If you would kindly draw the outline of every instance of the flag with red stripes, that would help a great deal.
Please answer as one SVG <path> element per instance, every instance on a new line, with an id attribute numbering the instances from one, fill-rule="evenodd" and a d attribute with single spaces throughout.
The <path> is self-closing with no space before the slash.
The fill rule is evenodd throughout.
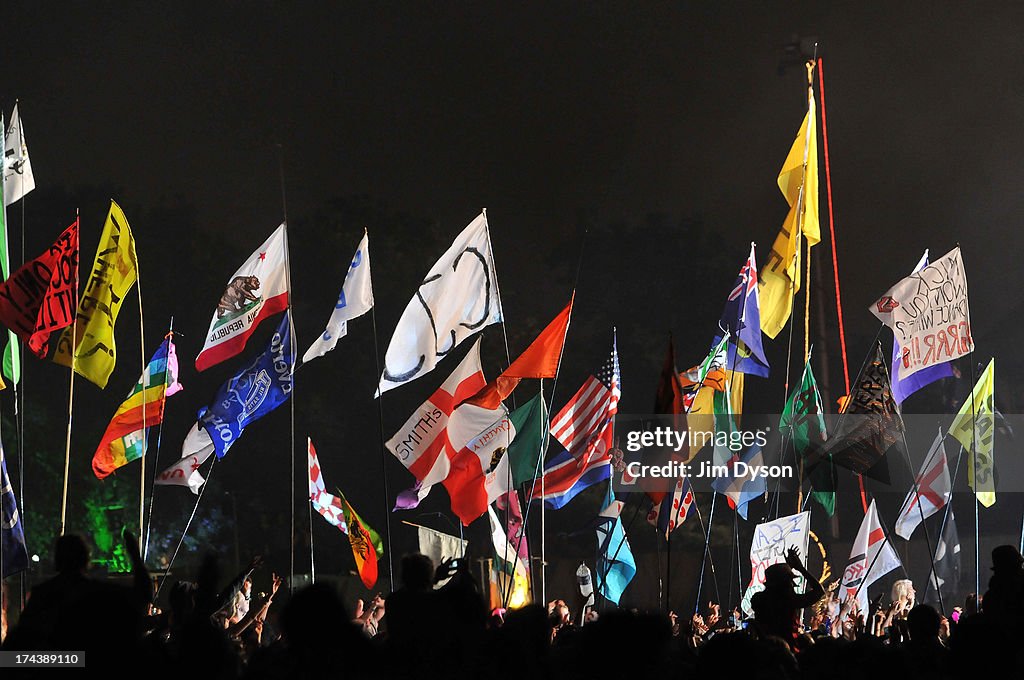
<path id="1" fill-rule="evenodd" d="M 551 435 L 575 458 L 589 459 L 601 439 L 611 439 L 612 419 L 617 412 L 617 407 L 620 396 L 619 367 L 616 345 L 613 339 L 613 348 L 609 358 L 596 374 L 589 377 L 578 391 L 556 416 L 551 426 Z M 606 450 L 612 449 L 608 440 Z"/>
<path id="2" fill-rule="evenodd" d="M 843 574 L 842 583 L 843 601 L 855 596 L 863 612 L 868 612 L 868 586 L 889 572 L 900 567 L 901 563 L 890 542 L 886 537 L 878 516 L 874 499 L 866 513 L 851 549 L 850 560 Z"/>
<path id="3" fill-rule="evenodd" d="M 951 495 L 951 482 L 944 445 L 944 439 L 940 430 L 933 443 L 918 474 L 916 481 L 916 489 L 912 487 L 904 501 L 898 518 L 895 525 L 895 533 L 905 539 L 910 540 L 912 533 L 924 518 L 930 517 L 946 505 Z"/>

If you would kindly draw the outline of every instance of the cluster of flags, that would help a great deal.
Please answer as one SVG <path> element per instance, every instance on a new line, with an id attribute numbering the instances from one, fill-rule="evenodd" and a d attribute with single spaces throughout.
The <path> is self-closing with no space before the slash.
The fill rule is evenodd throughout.
<path id="1" fill-rule="evenodd" d="M 504 320 L 486 212 L 472 220 L 428 271 L 403 312 L 388 345 L 375 398 L 428 374 L 467 340 L 477 337 L 451 373 L 385 444 L 416 482 L 396 499 L 396 509 L 414 509 L 438 483 L 447 489 L 452 511 L 465 526 L 487 514 L 501 602 L 529 597 L 530 563 L 523 510 L 536 500 L 561 509 L 586 488 L 611 479 L 615 449 L 615 419 L 622 390 L 615 335 L 608 358 L 551 418 L 542 390 L 512 412 L 503 403 L 523 381 L 557 376 L 573 307 L 572 299 L 511 364 L 490 382 L 484 376 L 478 331 Z M 895 332 L 891 357 L 876 344 L 847 396 L 834 432 L 826 432 L 823 404 L 808 357 L 798 386 L 787 396 L 779 427 L 806 471 L 811 497 L 831 516 L 835 511 L 836 465 L 887 482 L 886 452 L 905 439 L 900 405 L 912 392 L 953 373 L 951 361 L 973 352 L 966 278 L 958 246 L 932 264 L 926 251 L 915 269 L 876 300 L 869 311 Z M 807 251 L 821 240 L 818 214 L 816 104 L 809 89 L 808 110 L 776 181 L 790 209 L 759 276 L 754 243 L 730 291 L 707 356 L 690 370 L 679 372 L 670 339 L 653 411 L 671 416 L 676 427 L 735 433 L 747 374 L 767 379 L 770 372 L 762 335 L 775 338 L 789 321 L 801 278 L 802 241 Z M 52 334 L 60 332 L 52 359 L 104 389 L 116 364 L 115 326 L 120 307 L 139 278 L 134 238 L 124 211 L 112 200 L 92 266 L 79 285 L 79 219 L 66 228 L 46 251 L 11 273 L 5 221 L 0 223 L 0 322 L 9 329 L 2 374 L 17 384 L 20 339 L 38 359 L 49 356 Z M 206 482 L 199 469 L 210 459 L 222 459 L 250 425 L 291 398 L 298 359 L 291 311 L 287 225 L 282 223 L 229 278 L 217 303 L 195 367 L 202 372 L 241 354 L 260 323 L 281 315 L 266 348 L 233 373 L 201 409 L 183 443 L 180 459 L 158 475 L 156 484 L 186 486 L 198 495 Z M 112 418 L 93 456 L 93 471 L 101 479 L 145 455 L 149 429 L 163 421 L 166 398 L 181 390 L 173 334 L 167 335 Z M 936 588 L 956 577 L 951 561 L 960 551 L 950 503 L 952 484 L 941 431 L 901 507 L 894 533 L 908 540 L 920 522 L 946 509 L 931 582 Z M 994 361 L 989 364 L 948 431 L 969 454 L 968 482 L 982 506 L 994 505 Z M 307 442 L 310 507 L 348 537 L 360 577 L 368 588 L 375 584 L 383 548 L 379 535 L 363 521 L 340 491 L 329 493 L 314 445 Z M 368 234 L 363 233 L 325 328 L 301 357 L 304 364 L 328 354 L 348 332 L 348 323 L 374 308 Z M 623 505 L 609 484 L 595 526 L 598 549 L 596 587 L 603 597 L 617 604 L 637 570 L 621 519 Z M 866 513 L 841 582 L 845 595 L 866 601 L 867 587 L 900 565 L 872 502 Z M 36 186 L 16 106 L 6 134 L 2 179 L 5 208 Z M 648 521 L 667 537 L 698 510 L 689 479 L 679 477 L 669 492 L 650 493 Z M 27 558 L 16 502 L 0 446 L 4 575 L 24 568 Z M 746 520 L 751 502 L 767 493 L 765 477 L 734 474 L 717 479 L 713 487 Z M 772 529 L 786 538 L 751 547 L 762 567 L 777 546 L 807 545 L 807 516 L 774 519 Z M 716 464 L 747 463 L 747 470 L 763 464 L 765 452 L 756 444 L 740 452 L 718 444 L 711 453 Z M 464 552 L 464 544 L 447 534 L 421 532 L 420 543 L 441 556 Z M 942 327 L 928 321 L 942 289 Z M 701 450 L 691 443 L 679 456 L 690 462 Z"/>

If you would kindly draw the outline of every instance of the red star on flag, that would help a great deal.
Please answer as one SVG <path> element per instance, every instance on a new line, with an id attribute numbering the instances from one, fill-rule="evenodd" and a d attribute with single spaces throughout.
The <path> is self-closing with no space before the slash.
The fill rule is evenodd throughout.
<path id="1" fill-rule="evenodd" d="M 260 260 L 263 261 L 264 261 L 266 257 L 266 253 L 265 252 L 261 252 L 259 256 Z"/>

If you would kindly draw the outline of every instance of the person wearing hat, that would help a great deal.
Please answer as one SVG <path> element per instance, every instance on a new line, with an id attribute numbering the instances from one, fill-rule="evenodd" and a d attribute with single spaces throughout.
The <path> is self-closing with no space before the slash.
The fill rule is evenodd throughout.
<path id="1" fill-rule="evenodd" d="M 825 590 L 803 565 L 797 548 L 791 548 L 787 551 L 785 562 L 772 565 L 765 569 L 765 589 L 751 598 L 751 605 L 754 611 L 756 629 L 763 635 L 775 636 L 781 638 L 795 650 L 800 632 L 800 613 L 802 609 L 810 607 L 825 595 Z M 794 580 L 798 575 L 803 576 L 808 588 L 804 593 L 797 593 L 794 586 Z"/>
<path id="2" fill-rule="evenodd" d="M 995 548 L 992 553 L 992 576 L 989 582 L 989 587 L 982 600 L 982 611 L 988 617 L 1005 622 L 1017 621 L 1024 612 L 1024 558 L 1015 546 L 1003 545 Z"/>

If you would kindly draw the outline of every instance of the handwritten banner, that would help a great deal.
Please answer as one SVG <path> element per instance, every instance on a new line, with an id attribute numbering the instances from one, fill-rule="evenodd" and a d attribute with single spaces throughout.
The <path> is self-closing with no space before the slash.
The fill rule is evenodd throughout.
<path id="1" fill-rule="evenodd" d="M 751 581 L 742 598 L 741 607 L 748 614 L 753 614 L 750 602 L 754 594 L 764 590 L 765 570 L 773 564 L 784 562 L 787 549 L 794 547 L 800 551 L 802 557 L 806 559 L 809 537 L 809 512 L 804 512 L 756 525 L 754 532 L 750 553 L 752 572 Z M 802 581 L 802 577 L 797 583 L 798 591 Z"/>
<path id="2" fill-rule="evenodd" d="M 32 352 L 39 358 L 46 358 L 50 333 L 72 325 L 75 312 L 79 247 L 79 222 L 77 218 L 43 254 L 22 266 L 0 285 L 0 321 L 27 343 Z"/>
<path id="3" fill-rule="evenodd" d="M 899 360 L 899 378 L 904 379 L 925 368 L 947 362 L 970 353 L 974 349 L 970 325 L 967 283 L 959 246 L 944 256 L 897 283 L 870 306 L 870 312 L 891 328 L 902 351 Z"/>

